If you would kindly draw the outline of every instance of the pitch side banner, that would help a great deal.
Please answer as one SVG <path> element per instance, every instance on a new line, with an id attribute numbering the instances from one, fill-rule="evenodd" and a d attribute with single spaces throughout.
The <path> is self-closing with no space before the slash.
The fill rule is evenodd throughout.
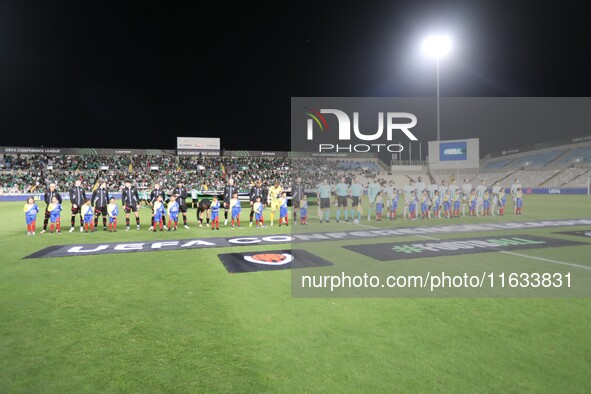
<path id="1" fill-rule="evenodd" d="M 385 261 L 457 255 L 471 254 L 495 251 L 507 251 L 554 247 L 585 245 L 586 243 L 575 241 L 527 235 L 513 235 L 511 236 L 503 236 L 470 238 L 450 239 L 438 241 L 404 242 L 343 246 L 347 249 L 379 261 Z"/>
<path id="2" fill-rule="evenodd" d="M 173 150 L 149 149 L 114 149 L 92 148 L 51 148 L 29 147 L 0 147 L 0 154 L 13 154 L 36 155 L 53 155 L 94 156 L 114 156 L 139 155 L 162 156 L 173 156 L 176 152 Z"/>
<path id="3" fill-rule="evenodd" d="M 287 157 L 289 152 L 283 151 L 248 151 L 244 150 L 240 151 L 232 151 L 226 150 L 222 153 L 224 157 L 237 157 L 235 158 L 244 157 Z"/>
<path id="4" fill-rule="evenodd" d="M 263 237 L 251 236 L 224 238 L 210 238 L 161 241 L 127 242 L 123 243 L 119 242 L 95 244 L 85 244 L 59 245 L 45 248 L 24 258 L 36 258 L 126 253 L 135 252 L 143 252 L 198 249 L 204 248 L 238 246 L 262 245 L 288 243 L 318 242 L 404 236 L 464 233 L 556 227 L 586 226 L 591 225 L 591 219 L 574 219 L 572 220 L 561 220 L 530 222 L 519 222 L 496 224 L 464 225 L 421 227 L 375 230 L 367 230 L 332 232 L 273 235 Z"/>
<path id="5" fill-rule="evenodd" d="M 220 151 L 218 150 L 182 150 L 178 149 L 176 152 L 178 157 L 179 156 L 220 156 Z"/>

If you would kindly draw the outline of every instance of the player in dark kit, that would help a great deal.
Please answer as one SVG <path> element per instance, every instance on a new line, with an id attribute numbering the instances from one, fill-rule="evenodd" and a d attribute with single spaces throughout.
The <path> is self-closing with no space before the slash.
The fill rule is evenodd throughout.
<path id="1" fill-rule="evenodd" d="M 40 232 L 45 234 L 47 227 L 50 216 L 50 213 L 48 209 L 49 206 L 52 202 L 53 197 L 56 197 L 60 205 L 62 202 L 62 198 L 59 192 L 56 191 L 56 186 L 53 182 L 49 186 L 49 190 L 44 193 L 44 200 L 46 204 L 45 214 L 44 221 L 43 230 Z"/>
<path id="2" fill-rule="evenodd" d="M 130 213 L 133 212 L 135 216 L 136 224 L 136 229 L 140 231 L 140 221 L 138 209 L 139 201 L 139 194 L 135 186 L 132 186 L 130 180 L 125 180 L 125 186 L 122 192 L 122 205 L 126 215 L 126 231 L 129 231 L 130 227 Z"/>
<path id="3" fill-rule="evenodd" d="M 75 227 L 75 223 L 76 215 L 80 215 L 80 232 L 84 231 L 83 227 L 82 204 L 83 206 L 86 199 L 85 189 L 81 185 L 81 180 L 78 178 L 69 193 L 70 201 L 72 205 L 71 210 L 71 227 L 69 231 L 70 233 L 74 231 Z"/>
<path id="4" fill-rule="evenodd" d="M 206 220 L 207 226 L 209 226 L 210 220 L 210 214 L 211 200 L 207 198 L 203 198 L 198 204 L 197 217 L 199 223 L 199 227 L 203 227 L 203 216 L 206 216 Z"/>
<path id="5" fill-rule="evenodd" d="M 262 181 L 258 178 L 255 184 L 251 189 L 250 191 L 249 198 L 251 208 L 250 215 L 250 227 L 252 227 L 253 223 L 253 217 L 255 213 L 254 206 L 254 205 L 257 201 L 257 197 L 261 199 L 258 201 L 262 201 L 263 196 L 263 192 Z"/>
<path id="6" fill-rule="evenodd" d="M 166 193 L 160 188 L 160 184 L 159 183 L 155 183 L 154 188 L 151 192 L 150 195 L 150 206 L 154 207 L 154 205 L 159 195 L 160 197 L 161 195 L 163 203 L 166 199 Z M 151 226 L 148 231 L 154 230 L 154 212 L 152 212 Z M 166 223 L 165 216 L 164 212 L 163 214 L 162 212 L 162 223 Z M 165 224 L 163 229 L 167 230 L 167 228 Z"/>
<path id="7" fill-rule="evenodd" d="M 297 212 L 300 208 L 300 202 L 303 198 L 305 194 L 305 187 L 302 182 L 301 177 L 298 177 L 295 184 L 291 186 L 291 195 L 292 199 L 291 200 L 293 215 L 293 224 L 295 225 L 297 222 Z"/>
<path id="8" fill-rule="evenodd" d="M 179 205 L 179 210 L 183 216 L 184 228 L 189 230 L 189 226 L 187 224 L 187 208 L 186 199 L 188 195 L 188 189 L 184 186 L 182 181 L 179 180 L 177 183 L 177 187 L 173 189 L 172 194 L 177 196 L 177 201 Z"/>
<path id="9" fill-rule="evenodd" d="M 225 186 L 223 194 L 224 216 L 225 220 L 223 225 L 227 225 L 228 219 L 228 211 L 230 208 L 230 201 L 232 198 L 233 194 L 238 192 L 238 187 L 234 185 L 234 179 L 230 178 L 227 185 Z"/>
<path id="10" fill-rule="evenodd" d="M 91 198 L 91 205 L 95 208 L 94 231 L 97 231 L 98 221 L 100 216 L 102 215 L 103 225 L 103 231 L 107 231 L 107 220 L 108 214 L 107 207 L 109 203 L 109 196 L 107 188 L 106 182 L 102 181 L 100 187 L 95 190 L 94 191 Z"/>

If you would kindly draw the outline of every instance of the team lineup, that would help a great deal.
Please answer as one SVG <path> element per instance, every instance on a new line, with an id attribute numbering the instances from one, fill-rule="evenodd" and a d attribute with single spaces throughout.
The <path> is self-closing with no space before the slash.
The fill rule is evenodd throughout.
<path id="1" fill-rule="evenodd" d="M 79 217 L 79 232 L 97 232 L 99 224 L 99 220 L 102 216 L 103 231 L 116 232 L 120 210 L 115 197 L 110 196 L 106 182 L 99 182 L 89 199 L 85 190 L 81 186 L 81 180 L 76 180 L 68 195 L 71 203 L 70 232 L 76 231 L 76 218 Z M 149 231 L 177 231 L 179 216 L 182 215 L 183 227 L 188 230 L 187 217 L 189 191 L 180 180 L 169 195 L 156 183 L 147 200 L 147 206 L 151 207 L 152 212 Z M 240 217 L 242 209 L 238 193 L 239 189 L 230 178 L 224 188 L 221 202 L 216 195 L 198 200 L 196 191 L 192 191 L 192 206 L 197 209 L 197 219 L 200 227 L 207 226 L 219 230 L 220 210 L 224 210 L 224 225 L 227 225 L 229 216 L 231 228 L 242 228 Z M 279 225 L 289 226 L 287 193 L 283 191 L 278 181 L 268 189 L 263 187 L 261 180 L 257 180 L 249 192 L 250 214 L 250 228 L 255 224 L 257 228 L 265 227 L 263 212 L 268 205 L 271 210 L 270 225 L 273 225 L 275 212 L 279 212 Z M 42 234 L 47 232 L 61 234 L 61 216 L 63 199 L 55 183 L 51 183 L 43 196 L 45 206 Z M 144 201 L 137 189 L 130 181 L 126 181 L 121 192 L 121 206 L 125 216 L 125 230 L 130 231 L 131 213 L 135 218 L 136 229 L 141 230 L 139 210 Z M 36 235 L 36 220 L 40 209 L 33 197 L 28 197 L 24 209 L 28 235 Z"/>
<path id="2" fill-rule="evenodd" d="M 507 189 L 496 182 L 489 189 L 483 181 L 475 187 L 466 178 L 460 187 L 452 177 L 448 186 L 444 180 L 438 185 L 434 180 L 427 187 L 420 176 L 416 180 L 410 179 L 400 192 L 393 183 L 370 181 L 365 188 L 354 178 L 341 177 L 338 183 L 331 185 L 327 177 L 315 188 L 307 188 L 300 176 L 290 188 L 293 224 L 308 225 L 308 195 L 317 196 L 319 223 L 331 221 L 331 207 L 336 207 L 336 222 L 341 221 L 359 223 L 365 216 L 361 200 L 367 195 L 367 220 L 396 220 L 401 193 L 403 209 L 402 216 L 403 220 L 432 219 L 504 215 L 507 202 Z M 183 228 L 189 229 L 187 215 L 188 210 L 187 199 L 191 195 L 192 201 L 191 206 L 197 209 L 196 217 L 200 228 L 209 227 L 213 230 L 219 230 L 221 210 L 224 216 L 224 226 L 242 229 L 241 217 L 242 205 L 234 180 L 229 178 L 219 199 L 215 194 L 198 199 L 196 190 L 189 191 L 181 180 L 168 194 L 159 183 L 155 183 L 152 192 L 142 198 L 136 187 L 127 179 L 121 192 L 121 209 L 125 216 L 125 231 L 130 231 L 132 213 L 137 231 L 141 229 L 139 210 L 145 206 L 151 208 L 150 231 L 177 231 L 179 220 L 182 216 Z M 120 210 L 115 197 L 110 195 L 105 181 L 98 182 L 89 199 L 79 178 L 68 192 L 71 204 L 70 227 L 69 232 L 76 231 L 76 218 L 79 217 L 79 232 L 97 232 L 101 216 L 103 231 L 116 232 Z M 247 199 L 250 207 L 249 226 L 257 228 L 265 227 L 264 210 L 270 208 L 269 226 L 273 226 L 276 212 L 279 216 L 278 225 L 289 226 L 288 201 L 287 193 L 277 180 L 267 189 L 259 178 L 252 185 Z M 42 232 L 61 233 L 62 197 L 55 183 L 51 183 L 43 196 L 45 206 Z M 41 211 L 33 197 L 28 197 L 24 209 L 28 235 L 35 235 L 37 215 Z M 519 179 L 515 179 L 509 190 L 514 215 L 522 215 L 524 194 Z"/>
<path id="3" fill-rule="evenodd" d="M 428 187 L 422 181 L 420 175 L 416 182 L 412 179 L 403 188 L 403 220 L 454 218 L 462 216 L 483 216 L 504 215 L 507 198 L 506 188 L 495 182 L 490 191 L 483 180 L 476 188 L 466 178 L 460 188 L 453 178 L 448 186 L 444 180 L 439 186 L 434 180 Z M 394 186 L 394 182 L 385 183 L 369 182 L 365 191 L 362 185 L 353 179 L 348 181 L 344 176 L 333 188 L 325 178 L 318 188 L 317 193 L 319 200 L 319 215 L 320 222 L 330 222 L 330 206 L 336 206 L 336 222 L 340 222 L 341 216 L 347 222 L 351 220 L 360 221 L 364 215 L 361 200 L 366 191 L 369 202 L 367 217 L 368 221 L 372 220 L 372 213 L 376 221 L 381 221 L 385 212 L 389 220 L 396 220 L 399 203 L 399 190 Z M 510 189 L 510 193 L 513 203 L 513 213 L 520 216 L 522 212 L 524 194 L 519 179 L 515 179 Z M 351 204 L 351 209 L 347 208 L 349 200 Z M 294 208 L 294 220 L 296 214 Z"/>

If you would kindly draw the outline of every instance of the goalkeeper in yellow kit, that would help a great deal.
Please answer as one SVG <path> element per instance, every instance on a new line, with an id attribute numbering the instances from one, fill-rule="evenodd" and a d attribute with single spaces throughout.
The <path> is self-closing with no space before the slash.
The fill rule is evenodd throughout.
<path id="1" fill-rule="evenodd" d="M 283 190 L 278 180 L 276 180 L 273 186 L 270 187 L 268 193 L 268 204 L 271 208 L 270 221 L 270 225 L 273 226 L 274 215 L 275 211 L 280 209 L 281 203 L 281 194 Z"/>

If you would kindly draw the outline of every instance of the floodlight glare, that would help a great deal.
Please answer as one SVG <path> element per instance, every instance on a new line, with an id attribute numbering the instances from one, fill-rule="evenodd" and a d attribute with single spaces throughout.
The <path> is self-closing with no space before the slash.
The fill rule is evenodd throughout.
<path id="1" fill-rule="evenodd" d="M 423 40 L 422 47 L 423 51 L 428 55 L 436 58 L 437 89 L 437 141 L 440 141 L 440 98 L 439 75 L 440 59 L 451 51 L 452 45 L 450 37 L 446 35 L 430 35 Z"/>
<path id="2" fill-rule="evenodd" d="M 451 40 L 448 36 L 440 35 L 433 35 L 426 38 L 423 42 L 423 50 L 429 55 L 434 57 L 439 58 L 445 55 L 450 52 L 452 44 L 451 45 Z"/>

